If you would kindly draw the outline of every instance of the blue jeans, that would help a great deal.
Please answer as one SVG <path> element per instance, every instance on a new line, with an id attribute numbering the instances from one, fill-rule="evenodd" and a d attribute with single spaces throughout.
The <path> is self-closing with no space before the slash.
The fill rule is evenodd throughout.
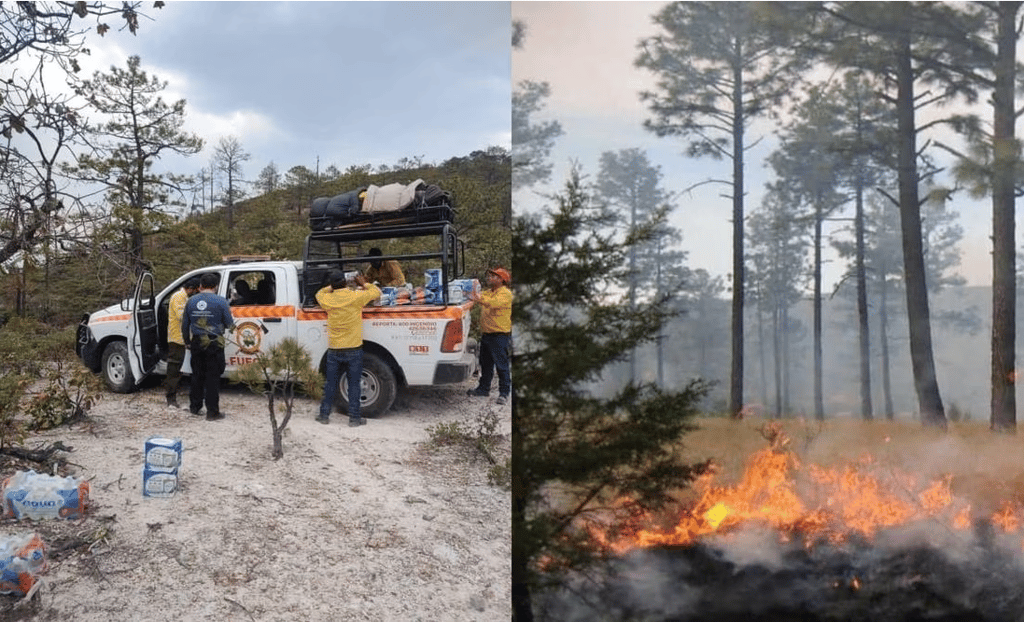
<path id="1" fill-rule="evenodd" d="M 319 414 L 320 418 L 328 418 L 333 409 L 343 367 L 347 372 L 347 378 L 348 412 L 350 419 L 360 419 L 361 378 L 363 357 L 362 347 L 348 349 L 328 349 L 326 360 L 326 376 L 323 399 L 320 406 Z"/>
<path id="2" fill-rule="evenodd" d="M 510 375 L 510 361 L 511 335 L 506 333 L 484 333 L 481 337 L 479 360 L 481 370 L 477 389 L 482 392 L 489 392 L 494 374 L 494 370 L 497 369 L 499 396 L 509 397 L 511 388 Z"/>

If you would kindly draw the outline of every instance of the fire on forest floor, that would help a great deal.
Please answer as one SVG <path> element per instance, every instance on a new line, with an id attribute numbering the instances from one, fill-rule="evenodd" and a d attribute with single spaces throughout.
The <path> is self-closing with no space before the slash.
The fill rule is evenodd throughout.
<path id="1" fill-rule="evenodd" d="M 946 521 L 955 528 L 968 529 L 980 519 L 990 520 L 1007 532 L 1021 531 L 1024 546 L 1024 442 L 1019 436 L 992 433 L 984 423 L 951 424 L 947 432 L 922 426 L 918 421 L 865 421 L 844 419 L 826 421 L 704 418 L 698 421 L 699 429 L 686 435 L 678 454 L 683 463 L 712 459 L 715 472 L 679 493 L 680 505 L 659 516 L 644 516 L 631 526 L 644 531 L 634 543 L 628 537 L 612 544 L 619 550 L 663 544 L 684 544 L 697 537 L 742 523 L 763 522 L 783 530 L 798 530 L 805 536 L 842 539 L 845 531 L 869 537 L 879 528 L 906 524 L 922 518 Z"/>
<path id="2" fill-rule="evenodd" d="M 660 514 L 589 523 L 585 526 L 619 555 L 609 565 L 608 581 L 592 596 L 607 603 L 634 603 L 644 620 L 835 620 L 924 619 L 955 620 L 1000 620 L 1024 609 L 1024 545 L 1024 439 L 992 432 L 981 422 L 953 424 L 947 432 L 923 427 L 918 421 L 864 421 L 843 419 L 825 421 L 747 419 L 739 421 L 698 419 L 699 430 L 687 434 L 677 455 L 688 464 L 713 459 L 715 472 L 681 493 L 679 505 Z M 563 611 L 552 619 L 574 620 Z M 592 608 L 582 619 L 595 619 Z"/>

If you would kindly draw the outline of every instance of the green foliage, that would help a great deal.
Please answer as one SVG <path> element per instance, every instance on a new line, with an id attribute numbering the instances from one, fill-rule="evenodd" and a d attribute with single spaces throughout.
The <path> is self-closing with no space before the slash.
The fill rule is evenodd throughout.
<path id="1" fill-rule="evenodd" d="M 254 361 L 241 366 L 232 375 L 232 380 L 244 384 L 254 393 L 265 395 L 268 400 L 268 409 L 273 435 L 272 457 L 276 460 L 283 457 L 283 433 L 291 417 L 297 390 L 300 390 L 314 399 L 318 399 L 322 388 L 323 377 L 313 366 L 309 353 L 294 338 L 286 338 L 277 343 L 266 352 L 258 352 Z M 277 418 L 276 407 L 277 398 L 283 402 L 285 409 L 284 415 L 279 423 Z"/>
<path id="2" fill-rule="evenodd" d="M 435 448 L 447 447 L 452 448 L 465 448 L 486 458 L 492 464 L 488 474 L 489 483 L 498 486 L 509 487 L 510 465 L 508 461 L 499 462 L 493 455 L 502 437 L 497 433 L 499 422 L 497 412 L 491 409 L 482 409 L 477 415 L 472 426 L 458 421 L 441 422 L 427 427 L 428 447 Z"/>
<path id="3" fill-rule="evenodd" d="M 690 422 L 709 386 L 698 380 L 675 392 L 663 392 L 654 386 L 627 384 L 608 398 L 596 398 L 589 390 L 611 363 L 622 360 L 635 346 L 653 340 L 672 313 L 665 297 L 631 308 L 610 288 L 628 262 L 628 249 L 638 231 L 621 235 L 609 227 L 617 218 L 586 195 L 579 171 L 574 169 L 562 193 L 551 198 L 554 206 L 538 218 L 518 217 L 513 235 L 513 260 L 517 271 L 513 320 L 519 332 L 512 376 L 519 379 L 513 400 L 512 490 L 513 502 L 513 591 L 516 613 L 526 616 L 530 592 L 563 581 L 565 573 L 583 569 L 609 553 L 592 534 L 595 528 L 615 529 L 628 514 L 657 511 L 672 500 L 672 491 L 680 489 L 706 470 L 707 464 L 679 464 L 676 454 L 681 437 L 695 427 Z"/>
<path id="4" fill-rule="evenodd" d="M 47 376 L 47 386 L 45 390 L 34 397 L 25 408 L 25 414 L 29 419 L 29 428 L 33 430 L 45 430 L 81 420 L 106 390 L 101 377 L 95 374 L 76 361 L 70 361 L 51 369 Z"/>
<path id="5" fill-rule="evenodd" d="M 229 230 L 222 212 L 197 213 L 148 233 L 143 241 L 147 266 L 155 273 L 157 285 L 165 284 L 189 270 L 217 263 L 228 254 L 269 255 L 276 259 L 300 259 L 305 239 L 309 232 L 308 215 L 309 197 L 298 203 L 292 199 L 293 188 L 286 185 L 268 193 L 239 202 L 234 207 L 235 228 Z M 421 178 L 453 192 L 457 211 L 455 227 L 466 248 L 466 277 L 479 279 L 489 266 L 511 264 L 510 234 L 511 202 L 509 185 L 511 162 L 508 152 L 498 147 L 447 160 L 439 165 L 418 164 L 418 168 L 375 173 L 370 166 L 353 166 L 330 181 L 316 182 L 315 175 L 306 180 L 309 196 L 331 196 L 371 183 L 381 185 L 398 181 L 409 182 Z M 62 326 L 78 320 L 84 314 L 117 302 L 128 296 L 135 282 L 131 254 L 126 251 L 124 233 L 115 221 L 95 228 L 85 244 L 70 247 L 69 253 L 46 258 L 47 265 L 30 266 L 25 278 L 26 313 Z M 20 289 L 21 274 L 4 275 L 0 270 L 0 283 L 5 283 L 3 291 L 13 308 L 14 293 Z"/>
<path id="6" fill-rule="evenodd" d="M 79 362 L 72 348 L 74 341 L 74 329 L 55 330 L 50 326 L 32 319 L 14 318 L 0 329 L 0 446 L 19 444 L 24 440 L 23 417 L 28 419 L 27 426 L 31 429 L 48 429 L 83 418 L 102 393 L 102 381 Z"/>
<path id="7" fill-rule="evenodd" d="M 16 418 L 20 410 L 20 406 L 25 390 L 31 380 L 27 375 L 19 374 L 0 374 L 0 447 L 8 447 L 12 445 L 20 445 L 24 439 L 24 430 Z"/>

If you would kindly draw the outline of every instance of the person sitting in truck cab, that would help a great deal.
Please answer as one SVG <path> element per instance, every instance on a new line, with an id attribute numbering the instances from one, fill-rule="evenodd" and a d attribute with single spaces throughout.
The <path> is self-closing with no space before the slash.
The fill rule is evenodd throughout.
<path id="1" fill-rule="evenodd" d="M 274 288 L 270 274 L 264 274 L 263 278 L 257 283 L 256 296 L 256 304 L 265 305 L 272 305 L 276 303 Z"/>
<path id="2" fill-rule="evenodd" d="M 405 277 L 398 262 L 394 260 L 390 260 L 370 259 L 370 268 L 366 270 L 364 276 L 367 281 L 372 283 L 375 282 L 382 286 L 399 287 L 406 284 Z M 381 257 L 383 253 L 380 248 L 374 248 L 370 249 L 366 256 L 369 257 Z"/>
<path id="3" fill-rule="evenodd" d="M 243 279 L 239 278 L 234 283 L 235 292 L 230 302 L 230 306 L 245 305 L 250 305 L 255 303 L 255 296 L 249 283 Z"/>

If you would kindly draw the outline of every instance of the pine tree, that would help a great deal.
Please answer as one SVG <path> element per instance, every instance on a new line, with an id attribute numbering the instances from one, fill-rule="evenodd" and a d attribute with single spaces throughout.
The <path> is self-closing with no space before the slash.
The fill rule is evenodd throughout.
<path id="1" fill-rule="evenodd" d="M 139 56 L 131 56 L 126 70 L 112 66 L 109 75 L 97 72 L 92 80 L 84 82 L 81 91 L 91 105 L 106 119 L 91 129 L 98 137 L 95 154 L 80 156 L 71 173 L 80 179 L 105 185 L 115 219 L 128 237 L 127 256 L 136 275 L 144 269 L 143 238 L 173 222 L 173 213 L 184 206 L 184 189 L 192 184 L 191 177 L 153 172 L 153 165 L 164 155 L 193 155 L 201 151 L 203 144 L 201 137 L 181 131 L 185 114 L 185 99 L 167 105 L 159 95 L 168 84 L 142 70 Z"/>
<path id="2" fill-rule="evenodd" d="M 747 191 L 744 180 L 744 155 L 751 145 L 746 131 L 754 120 L 769 113 L 789 92 L 794 74 L 801 64 L 801 58 L 792 55 L 784 29 L 770 28 L 771 3 L 737 2 L 671 2 L 653 16 L 660 33 L 642 41 L 636 65 L 656 73 L 657 90 L 640 94 L 653 116 L 643 124 L 659 136 L 676 136 L 687 140 L 687 156 L 725 159 L 731 162 L 731 178 L 728 182 L 732 203 L 733 242 L 732 307 L 732 361 L 729 410 L 732 417 L 738 417 L 743 403 L 744 352 L 744 197 Z"/>
<path id="3" fill-rule="evenodd" d="M 652 164 L 644 151 L 635 148 L 603 152 L 600 158 L 600 170 L 595 186 L 596 195 L 614 209 L 623 223 L 631 230 L 649 227 L 651 223 L 662 217 L 668 207 L 671 196 L 660 185 L 662 177 L 660 167 Z M 623 285 L 627 287 L 629 304 L 633 308 L 646 291 L 658 297 L 669 288 L 679 287 L 686 273 L 682 263 L 687 255 L 679 251 L 672 251 L 670 247 L 681 240 L 681 232 L 665 222 L 654 228 L 649 242 L 631 246 L 628 251 L 628 272 Z M 629 377 L 633 382 L 637 382 L 636 349 L 629 356 Z M 663 374 L 662 365 L 662 339 L 658 339 L 659 384 Z"/>
<path id="4" fill-rule="evenodd" d="M 562 193 L 551 197 L 553 207 L 536 216 L 517 216 L 513 233 L 513 264 L 516 270 L 513 322 L 517 330 L 513 374 L 517 378 L 512 415 L 512 586 L 514 619 L 521 622 L 533 621 L 532 599 L 538 592 L 561 583 L 571 573 L 587 567 L 607 554 L 589 529 L 600 529 L 599 516 L 612 516 L 611 528 L 624 513 L 659 510 L 671 499 L 669 491 L 683 487 L 707 468 L 707 464 L 687 465 L 679 463 L 674 450 L 681 436 L 692 428 L 691 419 L 708 388 L 703 381 L 694 381 L 678 392 L 664 392 L 652 385 L 627 384 L 608 398 L 597 398 L 589 391 L 611 363 L 622 360 L 635 346 L 652 340 L 672 313 L 664 296 L 631 309 L 612 287 L 627 269 L 629 245 L 649 238 L 650 227 L 622 237 L 612 229 L 617 216 L 590 199 L 577 169 L 573 169 Z"/>

